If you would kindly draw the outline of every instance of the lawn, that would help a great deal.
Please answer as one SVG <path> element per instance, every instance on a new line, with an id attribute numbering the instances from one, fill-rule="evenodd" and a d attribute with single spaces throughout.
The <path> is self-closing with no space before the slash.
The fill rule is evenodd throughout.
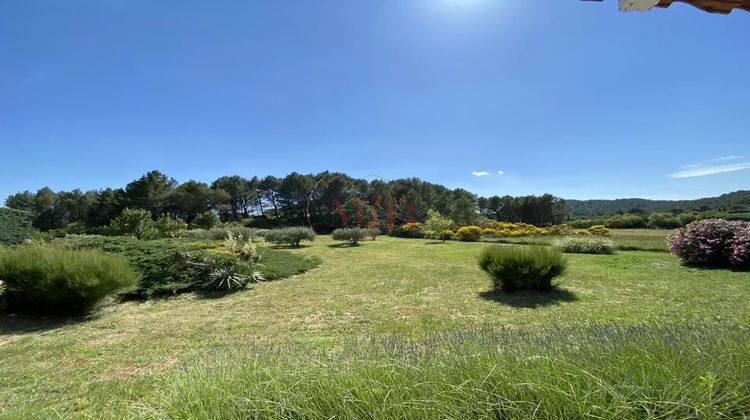
<path id="1" fill-rule="evenodd" d="M 605 329 L 610 345 L 588 338 L 603 355 L 618 351 L 618 329 L 610 326 L 646 325 L 646 334 L 633 333 L 635 337 L 659 337 L 659 329 L 678 324 L 688 325 L 682 337 L 676 338 L 661 354 L 683 354 L 683 367 L 694 363 L 717 375 L 715 386 L 722 385 L 720 395 L 747 392 L 747 382 L 726 381 L 725 373 L 747 373 L 747 329 L 750 324 L 750 273 L 688 268 L 666 252 L 623 251 L 613 255 L 569 255 L 569 270 L 551 294 L 520 293 L 509 296 L 491 292 L 489 278 L 476 266 L 475 255 L 484 244 L 452 241 L 441 243 L 427 240 L 380 237 L 356 247 L 339 247 L 325 237 L 293 252 L 322 259 L 320 267 L 287 279 L 253 285 L 249 290 L 223 296 L 188 294 L 142 302 L 132 301 L 108 306 L 91 319 L 58 321 L 6 316 L 0 317 L 0 417 L 91 416 L 192 417 L 200 413 L 180 410 L 179 395 L 190 391 L 178 387 L 196 380 L 187 367 L 197 367 L 194 376 L 227 358 L 245 360 L 248 351 L 272 354 L 283 353 L 284 364 L 272 364 L 278 377 L 282 367 L 309 364 L 313 354 L 344 354 L 358 341 L 380 348 L 393 340 L 399 345 L 424 347 L 437 333 L 458 334 L 462 331 L 473 331 L 469 342 L 481 341 L 483 328 L 505 341 L 498 329 L 540 335 L 534 347 L 525 341 L 516 345 L 534 354 L 548 348 L 571 347 L 570 338 L 554 339 L 554 346 L 541 345 L 561 327 L 588 325 Z M 697 343 L 686 354 L 676 350 L 673 344 Z M 635 350 L 624 350 L 635 361 L 649 357 Z M 640 235 L 629 240 L 642 243 L 659 241 Z M 500 357 L 483 363 L 521 363 Z M 424 367 L 427 377 L 440 377 L 433 367 Z M 576 353 L 569 349 L 562 353 L 569 361 L 576 360 Z M 367 383 L 366 367 L 354 371 L 362 373 L 359 383 Z M 247 367 L 234 364 L 226 371 L 235 373 Z M 711 405 L 709 400 L 705 414 L 718 412 Z M 729 360 L 731 368 L 713 364 Z M 548 373 L 559 368 L 552 365 L 544 367 Z M 604 418 L 617 412 L 599 412 Z M 583 361 L 596 359 L 588 352 Z M 422 411 L 420 416 L 429 417 L 430 411 Z M 449 348 L 450 342 L 434 348 Z M 267 367 L 271 358 L 259 363 Z M 472 414 L 459 410 L 453 414 Z"/>
<path id="2" fill-rule="evenodd" d="M 620 250 L 631 251 L 643 251 L 668 252 L 667 243 L 667 237 L 674 232 L 674 230 L 654 229 L 611 229 L 607 237 L 615 243 L 615 247 Z M 554 236 L 538 236 L 536 237 L 524 237 L 510 238 L 486 239 L 487 242 L 514 244 L 534 244 L 551 245 L 560 239 Z"/>

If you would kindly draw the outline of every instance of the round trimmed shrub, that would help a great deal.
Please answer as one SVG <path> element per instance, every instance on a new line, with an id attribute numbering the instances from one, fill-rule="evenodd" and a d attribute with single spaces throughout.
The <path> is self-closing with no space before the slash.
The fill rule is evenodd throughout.
<path id="1" fill-rule="evenodd" d="M 544 291 L 552 290 L 552 279 L 564 273 L 567 267 L 567 262 L 564 256 L 560 251 L 550 247 L 538 246 L 495 246 L 484 248 L 478 256 L 478 261 L 480 268 L 490 274 L 495 288 L 507 292 L 525 289 Z"/>
<path id="2" fill-rule="evenodd" d="M 139 280 L 139 276 L 124 257 L 95 251 L 75 251 L 54 247 L 32 246 L 20 246 L 15 248 L 0 250 L 0 277 L 5 282 L 7 304 L 14 310 L 25 310 L 74 314 L 88 311 L 103 298 L 112 293 L 134 288 Z"/>
<path id="3" fill-rule="evenodd" d="M 316 237 L 315 233 L 311 228 L 305 227 L 284 227 L 286 228 L 273 229 L 266 232 L 265 237 L 266 242 L 276 244 L 287 245 L 295 247 L 299 246 L 302 241 L 314 241 Z"/>
<path id="4" fill-rule="evenodd" d="M 560 250 L 565 253 L 596 254 L 613 254 L 615 251 L 615 244 L 611 240 L 599 237 L 568 237 L 561 240 L 557 245 Z"/>
<path id="5" fill-rule="evenodd" d="M 457 230 L 457 234 L 460 240 L 465 241 L 480 241 L 482 234 L 482 228 L 478 226 L 463 226 Z"/>
<path id="6" fill-rule="evenodd" d="M 693 222 L 682 228 L 668 238 L 668 243 L 671 254 L 680 257 L 684 264 L 712 267 L 729 267 L 745 269 L 750 268 L 750 222 L 738 221 L 729 221 L 722 219 L 708 219 Z"/>
<path id="7" fill-rule="evenodd" d="M 368 236 L 368 230 L 361 228 L 338 228 L 333 231 L 331 235 L 333 240 L 348 242 L 353 246 L 358 244 L 359 240 L 364 239 Z"/>

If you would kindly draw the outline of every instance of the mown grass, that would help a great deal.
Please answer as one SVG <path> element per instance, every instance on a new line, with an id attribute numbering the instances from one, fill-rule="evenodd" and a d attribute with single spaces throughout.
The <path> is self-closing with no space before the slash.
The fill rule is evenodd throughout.
<path id="1" fill-rule="evenodd" d="M 606 237 L 614 241 L 616 249 L 626 251 L 639 251 L 668 252 L 667 243 L 667 236 L 675 232 L 674 230 L 652 229 L 612 229 Z M 486 242 L 502 243 L 520 245 L 541 245 L 550 246 L 555 244 L 561 238 L 557 236 L 531 236 L 533 237 L 501 238 L 485 239 Z"/>
<path id="2" fill-rule="evenodd" d="M 633 250 L 646 251 L 667 252 L 667 237 L 675 231 L 673 230 L 651 229 L 613 229 L 610 233 L 610 237 L 615 243 L 617 248 L 621 250 Z"/>
<path id="3" fill-rule="evenodd" d="M 289 252 L 321 258 L 321 266 L 285 280 L 255 284 L 249 290 L 210 300 L 191 293 L 161 300 L 112 304 L 90 319 L 44 320 L 0 315 L 0 418 L 34 418 L 60 416 L 105 418 L 140 417 L 144 403 L 159 411 L 170 400 L 167 386 L 178 367 L 241 347 L 300 347 L 304 354 L 344 352 L 348 344 L 373 336 L 394 336 L 405 342 L 424 339 L 436 333 L 492 325 L 530 334 L 553 323 L 563 326 L 585 322 L 612 323 L 622 326 L 644 323 L 663 325 L 677 323 L 750 325 L 750 273 L 724 270 L 705 270 L 681 266 L 678 259 L 664 252 L 622 252 L 612 255 L 568 255 L 569 269 L 558 281 L 559 288 L 551 294 L 521 293 L 510 295 L 492 293 L 490 278 L 478 268 L 475 256 L 485 244 L 450 241 L 444 244 L 434 241 L 380 237 L 375 241 L 365 241 L 358 247 L 331 247 L 332 240 L 322 236 L 315 243 Z M 720 348 L 706 347 L 707 356 L 722 358 Z M 292 370 L 297 362 L 288 358 L 284 365 Z"/>
<path id="4" fill-rule="evenodd" d="M 413 419 L 452 418 L 559 418 L 637 419 L 644 418 L 741 418 L 750 412 L 750 329 L 734 326 L 681 324 L 668 326 L 595 324 L 521 332 L 499 328 L 478 328 L 434 335 L 416 342 L 396 337 L 344 344 L 344 350 L 331 354 L 316 354 L 314 349 L 245 347 L 192 361 L 164 380 L 164 391 L 139 408 L 143 414 L 156 419 L 241 419 L 249 417 L 303 419 L 336 418 L 390 418 Z"/>

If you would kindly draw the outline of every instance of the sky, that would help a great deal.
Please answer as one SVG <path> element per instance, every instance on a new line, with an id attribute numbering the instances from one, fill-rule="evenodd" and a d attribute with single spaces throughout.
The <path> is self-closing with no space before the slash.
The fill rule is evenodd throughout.
<path id="1" fill-rule="evenodd" d="M 415 177 L 484 195 L 552 194 L 577 199 L 631 197 L 680 199 L 710 196 L 750 187 L 750 55 L 744 41 L 750 38 L 750 13 L 738 10 L 729 15 L 708 14 L 683 3 L 647 12 L 619 13 L 616 1 L 594 2 L 574 0 L 445 0 L 233 1 L 143 0 L 113 1 L 1 0 L 0 5 L 0 197 L 49 185 L 53 190 L 117 188 L 155 168 L 183 182 L 192 179 L 209 182 L 223 175 L 264 176 L 339 170 L 356 177 Z"/>

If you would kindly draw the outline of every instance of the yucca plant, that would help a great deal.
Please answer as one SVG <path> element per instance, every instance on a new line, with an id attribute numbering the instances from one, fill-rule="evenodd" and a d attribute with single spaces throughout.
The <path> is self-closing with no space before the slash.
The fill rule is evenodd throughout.
<path id="1" fill-rule="evenodd" d="M 187 265 L 205 270 L 206 274 L 205 288 L 211 288 L 231 290 L 245 288 L 248 284 L 266 280 L 261 271 L 253 269 L 250 269 L 250 265 L 245 263 L 233 255 L 219 254 L 193 254 L 184 252 L 181 257 Z"/>

